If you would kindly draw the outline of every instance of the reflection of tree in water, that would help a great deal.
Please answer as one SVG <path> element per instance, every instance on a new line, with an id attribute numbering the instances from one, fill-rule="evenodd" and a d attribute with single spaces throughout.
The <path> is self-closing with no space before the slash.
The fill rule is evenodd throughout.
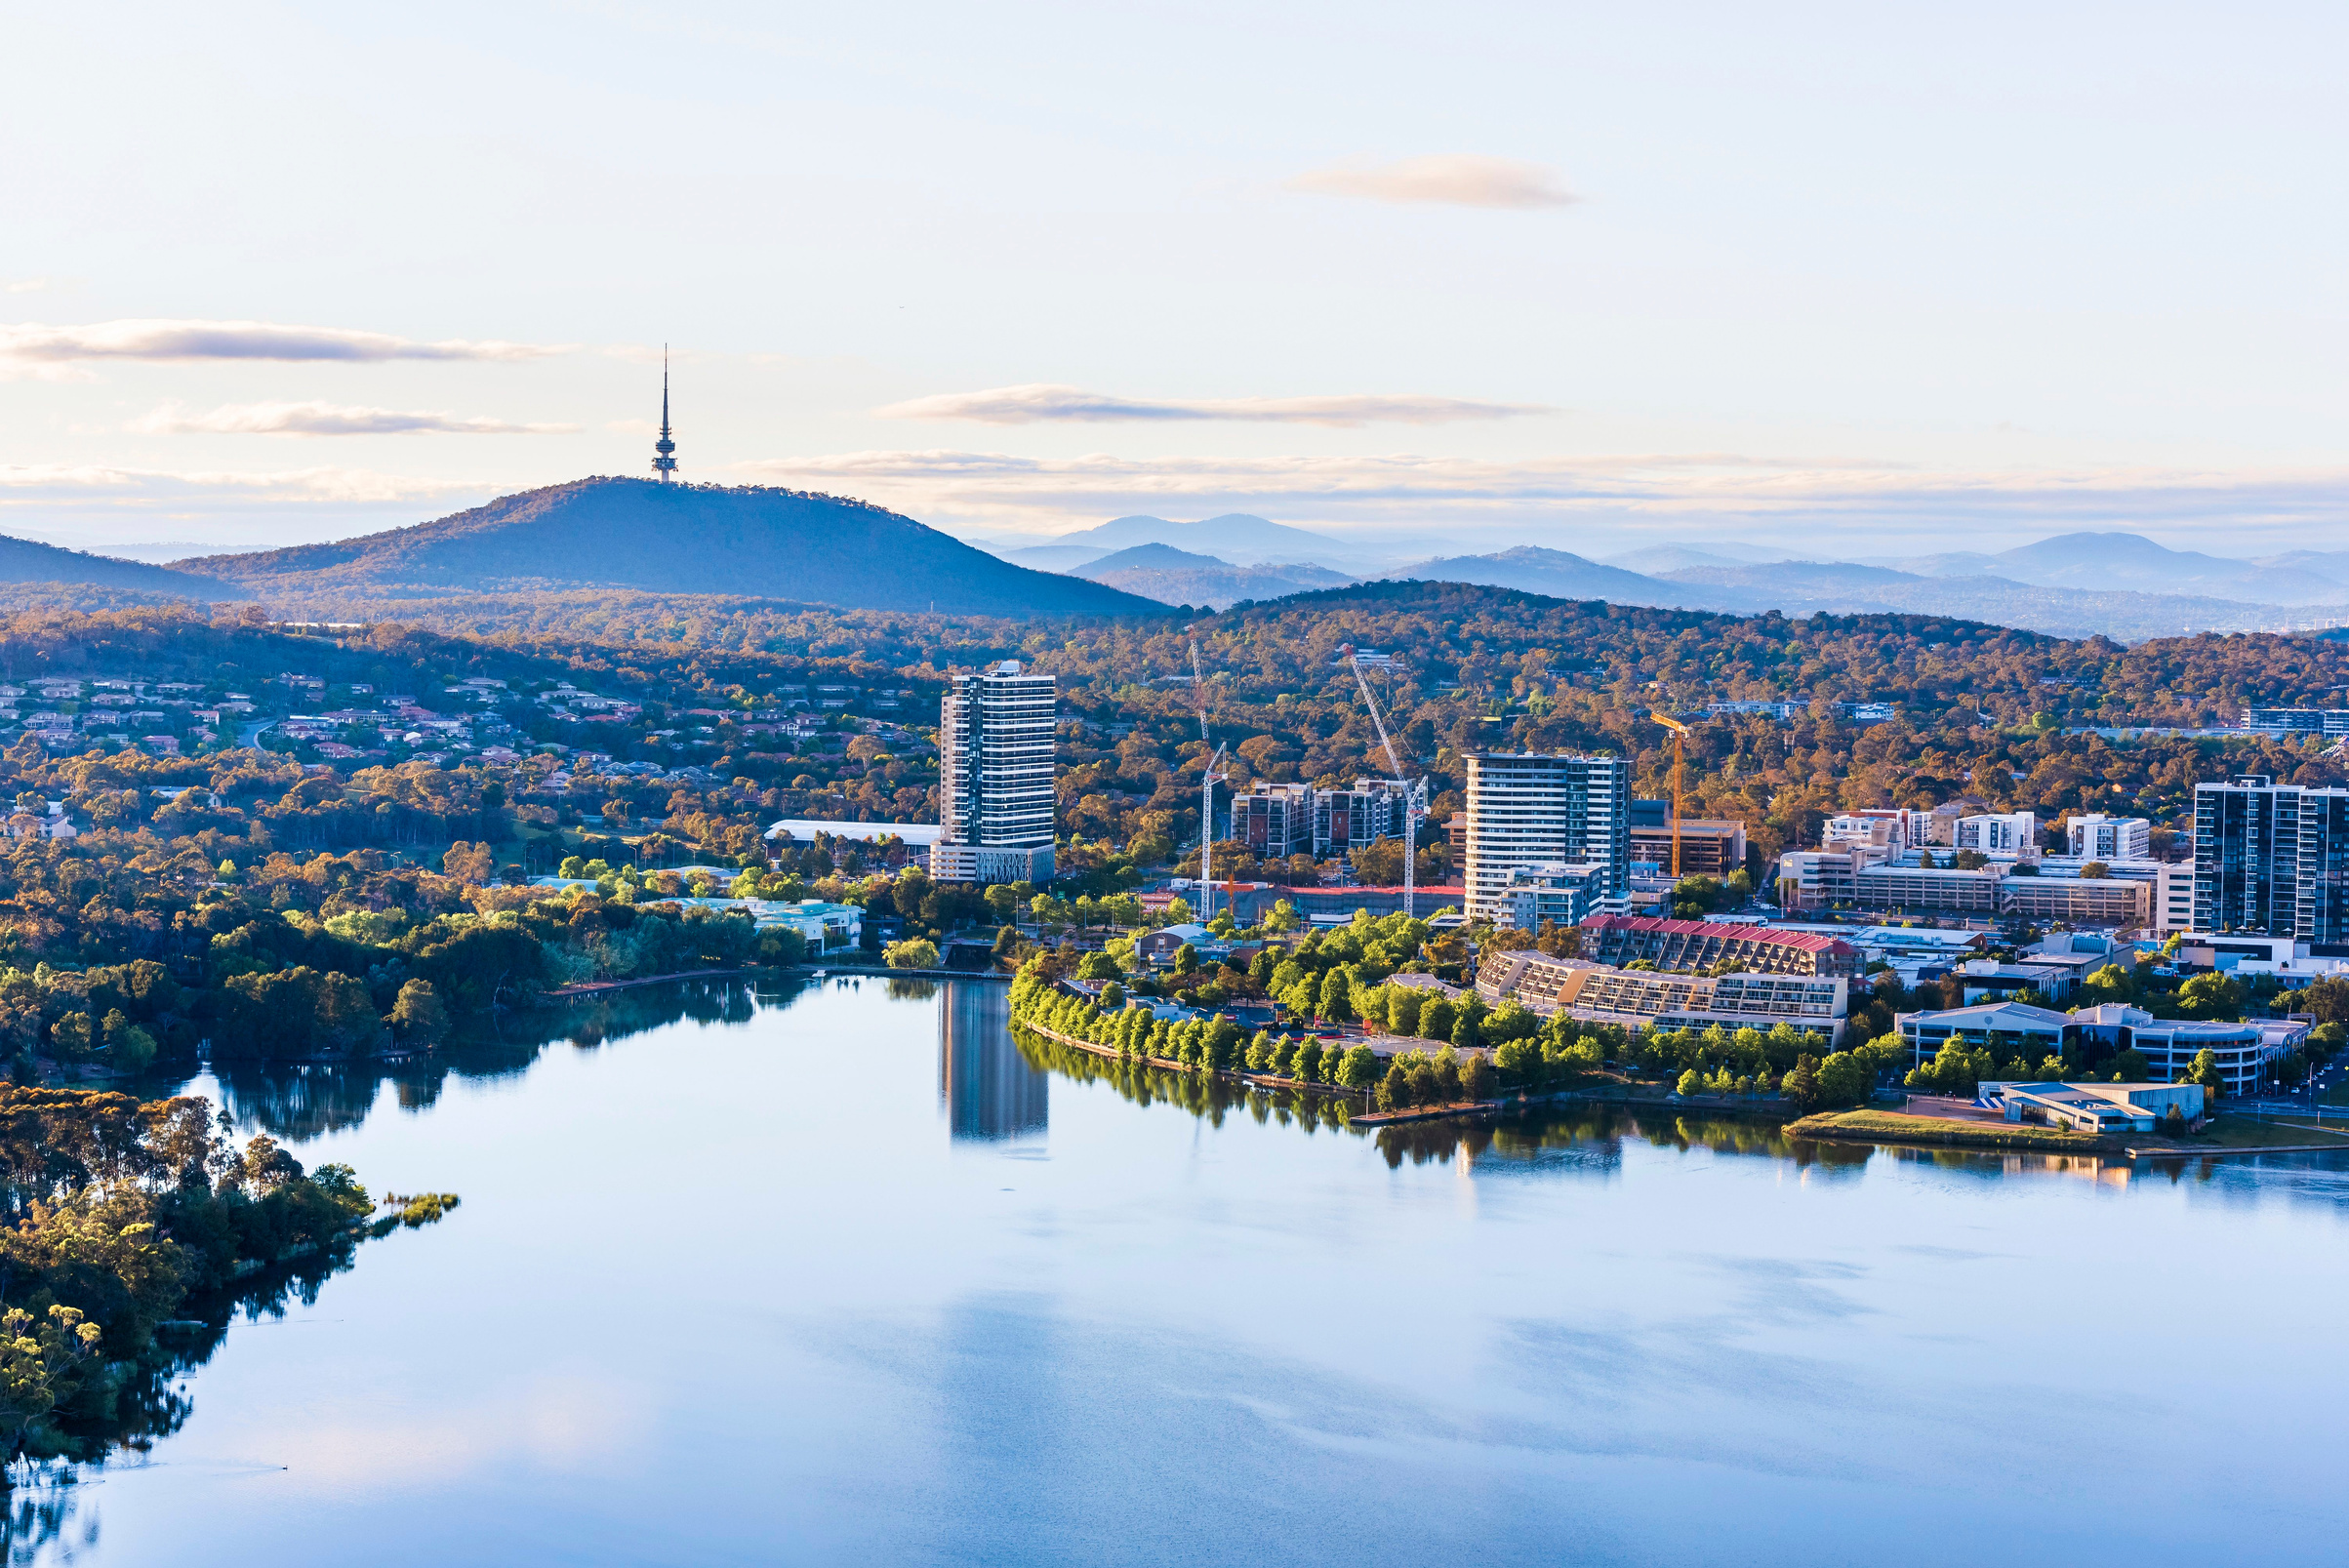
<path id="1" fill-rule="evenodd" d="M 8 1561 L 26 1565 L 46 1555 L 70 1557 L 99 1544 L 99 1521 L 79 1516 L 79 1465 L 126 1451 L 142 1454 L 185 1425 L 194 1408 L 183 1380 L 224 1343 L 232 1322 L 283 1317 L 292 1303 L 314 1307 L 326 1280 L 353 1266 L 356 1239 L 333 1251 L 267 1267 L 221 1290 L 187 1298 L 179 1308 L 187 1315 L 165 1326 L 131 1357 L 108 1364 L 116 1380 L 111 1402 L 68 1401 L 54 1418 L 75 1459 L 20 1462 L 8 1470 L 15 1489 L 0 1496 L 7 1510 Z M 102 1403 L 104 1416 L 93 1418 L 91 1404 Z"/>
<path id="2" fill-rule="evenodd" d="M 1464 1122 L 1439 1120 L 1397 1124 L 1378 1130 L 1378 1146 L 1389 1164 L 1446 1162 L 1462 1152 L 1472 1161 L 1489 1158 L 1531 1164 L 1548 1163 L 1560 1154 L 1581 1155 L 1578 1163 L 1616 1166 L 1625 1141 L 1641 1140 L 1655 1147 L 1686 1151 L 1700 1146 L 1717 1155 L 1793 1159 L 1798 1166 L 1835 1172 L 1862 1167 L 1874 1151 L 1873 1146 L 1787 1139 L 1778 1124 L 1735 1118 L 1660 1114 L 1610 1106 L 1579 1106 L 1560 1111 L 1536 1110 L 1490 1121 Z"/>
<path id="3" fill-rule="evenodd" d="M 1021 1028 L 1011 1032 L 1021 1056 L 1037 1068 L 1054 1071 L 1080 1083 L 1104 1082 L 1137 1105 L 1168 1104 L 1220 1127 L 1228 1111 L 1242 1107 L 1258 1122 L 1301 1126 L 1307 1131 L 1346 1128 L 1352 1105 L 1346 1098 L 1298 1090 L 1264 1089 L 1196 1072 L 1178 1072 L 1128 1060 L 1106 1057 L 1072 1047 Z"/>
<path id="4" fill-rule="evenodd" d="M 231 1114 L 281 1139 L 304 1140 L 360 1125 L 375 1106 L 387 1081 L 401 1109 L 420 1110 L 434 1105 L 451 1073 L 464 1080 L 512 1076 L 527 1071 L 547 1046 L 561 1041 L 586 1049 L 689 1020 L 709 1027 L 748 1025 L 762 1008 L 789 1007 L 803 987 L 797 984 L 725 982 L 682 982 L 604 993 L 590 998 L 498 1015 L 476 1022 L 433 1054 L 394 1062 L 337 1064 L 275 1064 L 248 1061 L 216 1064 L 213 1069 Z M 142 1099 L 183 1093 L 187 1078 L 141 1085 Z"/>

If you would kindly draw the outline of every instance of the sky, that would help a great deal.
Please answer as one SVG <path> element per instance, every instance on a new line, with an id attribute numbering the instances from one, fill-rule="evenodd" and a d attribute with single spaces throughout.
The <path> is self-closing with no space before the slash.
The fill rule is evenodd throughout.
<path id="1" fill-rule="evenodd" d="M 2124 529 L 2224 555 L 2347 545 L 2349 101 L 2336 88 L 2349 16 L 2340 6 L 1387 5 L 582 5 L 282 7 L 229 4 L 14 9 L 0 150 L 0 532 L 103 549 L 180 541 L 199 550 L 351 537 L 591 473 L 648 473 L 668 342 L 681 478 L 854 494 L 968 537 L 1050 536 L 1135 511 L 1187 519 L 1238 510 L 1398 550 L 1533 543 L 1598 556 L 1667 541 L 1730 541 L 1841 558 L 2008 545 L 2078 529 Z"/>

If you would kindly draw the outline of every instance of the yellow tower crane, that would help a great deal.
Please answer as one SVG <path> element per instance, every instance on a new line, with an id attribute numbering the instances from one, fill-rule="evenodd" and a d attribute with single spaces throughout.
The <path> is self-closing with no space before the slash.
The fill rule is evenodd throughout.
<path id="1" fill-rule="evenodd" d="M 1672 874 L 1676 885 L 1681 876 L 1681 826 L 1684 773 L 1683 741 L 1690 732 L 1689 727 L 1659 710 L 1650 710 L 1652 719 L 1674 733 L 1672 853 Z"/>

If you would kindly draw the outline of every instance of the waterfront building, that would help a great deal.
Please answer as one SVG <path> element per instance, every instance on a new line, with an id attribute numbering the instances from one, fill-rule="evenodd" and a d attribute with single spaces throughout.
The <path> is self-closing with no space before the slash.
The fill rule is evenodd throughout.
<path id="1" fill-rule="evenodd" d="M 1730 963 L 1746 971 L 1853 977 L 1861 972 L 1861 956 L 1851 944 L 1832 935 L 1737 923 L 1639 917 L 1602 913 L 1582 921 L 1582 945 L 1586 958 L 1616 966 L 1644 960 L 1664 971 L 1694 971 Z"/>
<path id="2" fill-rule="evenodd" d="M 1977 1100 L 2002 1111 L 2008 1122 L 2034 1122 L 2092 1134 L 2155 1131 L 2173 1105 L 2189 1123 L 2202 1115 L 2206 1093 L 2200 1084 L 2143 1083 L 1983 1082 L 1977 1088 Z"/>
<path id="3" fill-rule="evenodd" d="M 1994 1001 L 1954 1009 L 1928 1010 L 1895 1016 L 1895 1027 L 1916 1065 L 1930 1060 L 1954 1037 L 1961 1037 L 1967 1047 L 1987 1047 L 1997 1063 L 2017 1059 L 2035 1063 L 2050 1055 L 2060 1055 L 2070 1018 L 2063 1012 L 2013 1001 Z"/>
<path id="4" fill-rule="evenodd" d="M 1840 976 L 1753 973 L 1711 976 L 1623 970 L 1579 959 L 1557 958 L 1521 951 L 1496 955 L 1480 968 L 1475 989 L 1491 1006 L 1512 999 L 1543 1018 L 1561 1013 L 1580 1022 L 1612 1024 L 1629 1028 L 1706 1028 L 1719 1025 L 1730 1030 L 1751 1026 L 1765 1031 L 1780 1024 L 1818 1033 L 1831 1044 L 1840 1038 L 1847 1013 L 1849 980 Z"/>
<path id="5" fill-rule="evenodd" d="M 1053 875 L 1055 679 L 1012 660 L 952 677 L 943 701 L 939 737 L 941 835 L 931 852 L 931 874 L 940 881 L 1046 883 Z"/>
<path id="6" fill-rule="evenodd" d="M 1627 909 L 1630 896 L 1631 764 L 1627 759 L 1535 753 L 1471 753 L 1467 759 L 1467 916 L 1498 922 L 1512 915 L 1511 872 L 1528 866 L 1596 863 L 1607 868 L 1606 901 Z"/>

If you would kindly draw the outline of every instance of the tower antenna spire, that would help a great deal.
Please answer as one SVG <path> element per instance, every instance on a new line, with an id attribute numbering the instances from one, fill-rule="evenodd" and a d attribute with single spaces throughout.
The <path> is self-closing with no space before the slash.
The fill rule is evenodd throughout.
<path id="1" fill-rule="evenodd" d="M 677 465 L 673 455 L 676 445 L 671 437 L 668 401 L 668 345 L 664 343 L 664 362 L 661 431 L 655 447 L 656 455 L 651 464 L 662 482 L 670 482 Z"/>

